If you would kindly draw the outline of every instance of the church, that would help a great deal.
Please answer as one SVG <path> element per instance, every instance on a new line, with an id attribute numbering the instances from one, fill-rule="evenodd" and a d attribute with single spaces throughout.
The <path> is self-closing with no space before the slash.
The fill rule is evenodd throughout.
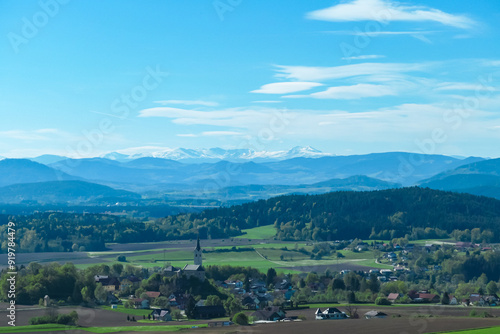
<path id="1" fill-rule="evenodd" d="M 202 250 L 200 244 L 200 240 L 198 236 L 196 248 L 194 250 L 194 264 L 186 264 L 184 268 L 183 269 L 179 271 L 179 275 L 185 274 L 188 279 L 193 276 L 197 278 L 202 281 L 206 280 L 205 279 L 205 271 L 202 265 Z"/>

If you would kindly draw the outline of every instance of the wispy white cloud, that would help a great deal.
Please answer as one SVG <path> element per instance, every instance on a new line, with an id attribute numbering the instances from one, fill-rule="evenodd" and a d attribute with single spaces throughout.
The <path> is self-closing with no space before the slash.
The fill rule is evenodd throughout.
<path id="1" fill-rule="evenodd" d="M 254 90 L 250 93 L 274 94 L 284 94 L 297 92 L 311 89 L 315 87 L 321 86 L 324 84 L 313 82 L 279 82 L 273 83 L 263 85 L 260 89 Z"/>
<path id="2" fill-rule="evenodd" d="M 49 128 L 43 128 L 45 129 L 40 129 L 29 131 L 31 130 L 18 130 L 0 131 L 0 137 L 11 139 L 14 139 L 26 141 L 45 141 L 53 139 L 55 137 L 63 137 L 68 138 L 69 134 L 63 132 L 57 129 Z"/>
<path id="3" fill-rule="evenodd" d="M 333 79 L 342 79 L 351 77 L 372 75 L 399 75 L 403 73 L 422 71 L 429 68 L 431 64 L 419 63 L 362 63 L 357 64 L 329 67 L 293 66 L 276 65 L 278 74 L 276 76 L 292 80 L 315 81 L 321 81 Z"/>
<path id="4" fill-rule="evenodd" d="M 474 84 L 472 83 L 448 82 L 444 82 L 446 83 L 442 83 L 435 89 L 439 91 L 458 90 L 472 90 L 470 91 L 480 90 L 484 89 L 484 86 L 483 86 L 479 83 Z M 489 87 L 490 92 L 491 91 L 495 91 L 497 90 L 493 87 Z"/>
<path id="5" fill-rule="evenodd" d="M 447 26 L 458 28 L 467 29 L 472 27 L 477 23 L 473 20 L 465 15 L 460 15 L 450 14 L 437 9 L 423 6 L 412 6 L 404 5 L 388 0 L 354 0 L 343 3 L 331 7 L 310 12 L 306 14 L 307 19 L 338 22 L 357 21 L 376 21 L 380 22 L 403 21 L 422 22 L 427 21 L 440 23 Z"/>
<path id="6" fill-rule="evenodd" d="M 410 35 L 415 36 L 433 34 L 431 33 L 435 33 L 438 31 L 419 31 L 421 30 L 415 31 L 348 31 L 342 30 L 344 31 L 331 31 L 328 33 L 336 34 L 349 35 L 358 36 L 377 37 L 381 36 L 402 35 Z"/>
<path id="7" fill-rule="evenodd" d="M 160 101 L 156 101 L 154 102 L 159 104 L 166 105 L 173 104 L 192 105 L 196 105 L 207 106 L 211 107 L 220 105 L 216 102 L 211 101 L 195 100 L 164 100 Z"/>
<path id="8" fill-rule="evenodd" d="M 268 124 L 272 118 L 280 117 L 284 110 L 276 108 L 261 107 L 243 108 L 218 109 L 210 111 L 203 111 L 164 107 L 159 107 L 141 110 L 138 117 L 159 117 L 172 119 L 172 123 L 184 125 L 208 125 L 234 128 L 253 129 L 260 129 L 271 126 Z"/>
<path id="9" fill-rule="evenodd" d="M 240 132 L 230 131 L 206 131 L 196 134 L 191 133 L 185 134 L 179 134 L 176 136 L 183 137 L 211 137 L 232 136 L 244 136 L 244 134 Z"/>
<path id="10" fill-rule="evenodd" d="M 313 93 L 308 95 L 295 95 L 283 96 L 288 98 L 301 97 L 310 97 L 320 99 L 356 99 L 368 97 L 377 97 L 391 95 L 396 95 L 396 90 L 388 86 L 381 85 L 365 84 L 355 84 L 357 85 L 345 86 L 341 86 L 331 87 L 324 91 L 320 92 Z"/>
<path id="11" fill-rule="evenodd" d="M 341 59 L 346 60 L 362 60 L 373 59 L 384 58 L 387 56 L 381 55 L 361 55 L 359 56 L 344 57 Z"/>
<path id="12" fill-rule="evenodd" d="M 265 103 L 263 104 L 268 103 L 281 103 L 284 101 L 270 100 L 263 100 L 261 101 L 252 101 L 252 103 Z"/>

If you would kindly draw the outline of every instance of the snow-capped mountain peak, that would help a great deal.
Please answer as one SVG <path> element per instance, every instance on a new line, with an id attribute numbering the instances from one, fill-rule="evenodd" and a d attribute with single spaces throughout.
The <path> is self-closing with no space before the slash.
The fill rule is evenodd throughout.
<path id="1" fill-rule="evenodd" d="M 198 149 L 175 148 L 159 147 L 139 147 L 126 149 L 108 153 L 100 156 L 111 160 L 126 161 L 147 157 L 168 159 L 185 162 L 206 162 L 222 160 L 235 161 L 252 161 L 256 160 L 261 161 L 271 161 L 282 160 L 300 157 L 309 158 L 315 158 L 327 156 L 334 156 L 334 154 L 322 152 L 309 146 L 303 147 L 298 146 L 286 151 L 258 151 L 250 149 L 224 149 L 220 148 Z"/>

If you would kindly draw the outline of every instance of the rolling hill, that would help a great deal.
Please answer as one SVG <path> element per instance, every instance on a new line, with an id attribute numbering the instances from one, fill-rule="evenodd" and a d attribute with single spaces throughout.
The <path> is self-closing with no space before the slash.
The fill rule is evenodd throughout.
<path id="1" fill-rule="evenodd" d="M 20 203 L 28 201 L 32 202 L 35 201 L 39 203 L 84 203 L 99 200 L 101 205 L 107 202 L 114 203 L 118 201 L 133 201 L 140 200 L 141 196 L 131 192 L 113 189 L 109 187 L 97 184 L 80 181 L 50 181 L 48 182 L 43 182 L 19 184 L 11 185 L 0 188 L 0 203 Z"/>
<path id="2" fill-rule="evenodd" d="M 80 180 L 79 177 L 67 174 L 60 170 L 54 169 L 42 164 L 26 159 L 5 159 L 0 161 L 0 187 L 14 184 L 40 182 L 55 181 Z"/>
<path id="3" fill-rule="evenodd" d="M 493 197 L 500 199 L 500 159 L 492 159 L 464 165 L 454 169 L 441 173 L 421 182 L 419 186 L 435 189 L 462 192 Z"/>

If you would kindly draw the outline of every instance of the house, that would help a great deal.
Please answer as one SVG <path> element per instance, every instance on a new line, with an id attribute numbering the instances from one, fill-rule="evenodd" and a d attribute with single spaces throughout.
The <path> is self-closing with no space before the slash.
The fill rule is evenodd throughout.
<path id="1" fill-rule="evenodd" d="M 390 293 L 387 298 L 391 303 L 395 303 L 397 300 L 398 299 L 400 298 L 400 294 L 398 293 Z"/>
<path id="2" fill-rule="evenodd" d="M 485 301 L 487 302 L 489 306 L 496 306 L 498 305 L 499 297 L 495 294 L 491 295 L 488 295 L 484 296 Z"/>
<path id="3" fill-rule="evenodd" d="M 257 309 L 257 305 L 259 304 L 259 299 L 256 297 L 252 295 L 246 295 L 242 300 L 242 306 L 246 307 L 248 309 Z"/>
<path id="4" fill-rule="evenodd" d="M 111 292 L 116 291 L 120 289 L 120 283 L 118 279 L 114 277 L 111 277 L 103 275 L 95 275 L 94 278 L 96 283 L 101 283 L 101 284 L 106 290 Z"/>
<path id="5" fill-rule="evenodd" d="M 476 294 L 471 294 L 469 298 L 470 304 L 480 306 L 496 306 L 498 302 L 498 297 L 496 294 L 490 295 L 482 295 L 475 293 Z"/>
<path id="6" fill-rule="evenodd" d="M 388 314 L 378 311 L 373 310 L 366 313 L 365 312 L 365 317 L 366 319 L 381 318 L 386 318 Z"/>
<path id="7" fill-rule="evenodd" d="M 474 248 L 475 245 L 473 243 L 469 242 L 464 242 L 460 241 L 455 244 L 455 247 L 463 250 L 469 248 Z"/>
<path id="8" fill-rule="evenodd" d="M 172 318 L 170 310 L 166 309 L 155 309 L 150 313 L 151 317 L 153 320 L 162 321 L 172 321 Z"/>
<path id="9" fill-rule="evenodd" d="M 278 321 L 284 319 L 286 314 L 280 307 L 276 306 L 271 306 L 267 307 L 263 308 L 265 309 L 258 310 L 252 313 L 251 316 L 255 318 L 257 320 L 274 321 Z"/>
<path id="10" fill-rule="evenodd" d="M 176 275 L 178 275 L 178 273 L 181 269 L 182 268 L 175 267 L 170 265 L 163 269 L 163 272 L 164 276 L 168 277 L 172 277 Z"/>
<path id="11" fill-rule="evenodd" d="M 455 296 L 451 295 L 449 295 L 449 301 L 450 299 L 449 305 L 457 305 L 459 304 L 457 298 Z"/>
<path id="12" fill-rule="evenodd" d="M 148 309 L 150 308 L 149 301 L 150 300 L 146 299 L 136 298 L 137 299 L 132 299 L 133 305 L 134 303 L 134 308 L 139 309 Z"/>
<path id="13" fill-rule="evenodd" d="M 171 306 L 175 306 L 179 308 L 179 310 L 184 310 L 188 302 L 192 297 L 188 294 L 176 293 L 172 293 L 168 298 Z"/>
<path id="14" fill-rule="evenodd" d="M 161 293 L 160 292 L 152 291 L 146 291 L 145 293 L 148 297 L 149 298 L 154 299 L 159 297 Z"/>
<path id="15" fill-rule="evenodd" d="M 224 317 L 226 315 L 226 311 L 222 305 L 215 305 L 213 306 L 195 306 L 193 313 L 194 313 L 194 317 L 197 319 L 207 319 Z"/>
<path id="16" fill-rule="evenodd" d="M 433 303 L 438 303 L 440 302 L 440 298 L 438 295 L 434 294 L 419 292 L 420 293 L 409 294 L 409 296 L 414 302 Z"/>
<path id="17" fill-rule="evenodd" d="M 350 318 L 344 313 L 346 312 L 342 312 L 338 309 L 333 307 L 331 307 L 321 311 L 319 307 L 315 313 L 316 317 L 316 320 L 335 319 L 346 319 Z"/>

